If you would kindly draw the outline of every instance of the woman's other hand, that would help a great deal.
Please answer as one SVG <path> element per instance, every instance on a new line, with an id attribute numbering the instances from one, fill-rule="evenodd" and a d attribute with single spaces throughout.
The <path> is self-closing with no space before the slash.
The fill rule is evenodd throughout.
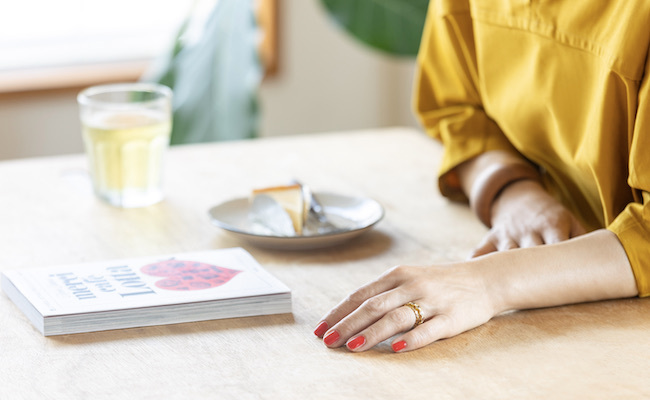
<path id="1" fill-rule="evenodd" d="M 571 212 L 544 190 L 539 182 L 532 180 L 520 180 L 507 185 L 493 203 L 491 211 L 492 226 L 489 232 L 474 251 L 472 257 L 483 255 L 491 252 L 556 243 L 584 234 L 586 230 Z"/>

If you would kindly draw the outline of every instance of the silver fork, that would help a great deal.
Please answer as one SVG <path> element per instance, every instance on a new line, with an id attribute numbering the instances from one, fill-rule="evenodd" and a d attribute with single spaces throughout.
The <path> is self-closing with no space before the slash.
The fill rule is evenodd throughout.
<path id="1" fill-rule="evenodd" d="M 316 232 L 320 234 L 337 232 L 344 230 L 330 222 L 326 214 L 322 205 L 318 200 L 310 187 L 294 179 L 292 183 L 300 185 L 303 192 L 304 197 L 310 201 L 310 206 L 307 218 L 311 225 L 317 227 Z"/>

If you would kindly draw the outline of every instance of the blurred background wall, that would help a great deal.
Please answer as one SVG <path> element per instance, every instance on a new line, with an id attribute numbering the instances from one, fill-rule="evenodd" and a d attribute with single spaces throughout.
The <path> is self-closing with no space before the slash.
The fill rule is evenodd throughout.
<path id="1" fill-rule="evenodd" d="M 332 24 L 318 2 L 313 0 L 282 0 L 279 12 L 279 64 L 277 73 L 263 82 L 260 95 L 262 113 L 260 135 L 264 137 L 404 125 L 417 126 L 412 113 L 411 100 L 414 60 L 394 58 L 381 54 L 356 42 Z M 0 94 L 0 160 L 36 156 L 78 153 L 83 151 L 77 114 L 76 95 L 80 87 L 46 90 L 34 90 Z"/>

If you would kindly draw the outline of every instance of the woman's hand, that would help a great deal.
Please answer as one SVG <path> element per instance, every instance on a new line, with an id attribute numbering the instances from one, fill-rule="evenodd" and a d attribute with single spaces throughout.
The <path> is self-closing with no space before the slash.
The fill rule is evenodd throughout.
<path id="1" fill-rule="evenodd" d="M 587 232 L 573 214 L 554 198 L 544 190 L 540 183 L 532 180 L 520 180 L 506 186 L 494 202 L 491 209 L 492 221 L 492 228 L 473 253 L 472 258 L 492 252 L 520 248 L 532 247 L 537 245 L 558 243 L 583 234 Z"/>
<path id="2" fill-rule="evenodd" d="M 473 208 L 483 223 L 491 227 L 490 231 L 473 253 L 472 257 L 503 250 L 532 247 L 543 244 L 557 243 L 584 234 L 585 230 L 571 212 L 545 191 L 541 184 L 536 169 L 519 155 L 505 151 L 496 150 L 483 153 L 457 166 L 451 175 L 457 176 L 460 187 L 469 198 Z"/>
<path id="3" fill-rule="evenodd" d="M 420 267 L 398 266 L 388 271 L 376 280 L 362 287 L 350 295 L 323 318 L 314 333 L 318 336 L 324 338 L 324 343 L 329 347 L 339 347 L 346 345 L 350 351 L 364 351 L 397 334 L 404 332 L 392 341 L 393 351 L 407 351 L 417 349 L 440 339 L 454 336 L 485 323 L 496 314 L 482 275 L 472 271 L 471 262 L 442 266 Z M 416 320 L 416 312 L 403 304 L 410 302 L 419 305 L 424 323 L 412 329 Z"/>

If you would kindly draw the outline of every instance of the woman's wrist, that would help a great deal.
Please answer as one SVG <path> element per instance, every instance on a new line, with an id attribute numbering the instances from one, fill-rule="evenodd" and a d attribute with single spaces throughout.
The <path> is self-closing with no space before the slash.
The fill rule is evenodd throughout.
<path id="1" fill-rule="evenodd" d="M 490 222 L 494 223 L 500 212 L 511 210 L 513 206 L 513 202 L 519 202 L 523 201 L 538 205 L 539 201 L 539 196 L 548 196 L 548 192 L 544 188 L 540 180 L 527 179 L 523 179 L 515 180 L 507 183 L 494 197 L 490 206 Z"/>
<path id="2" fill-rule="evenodd" d="M 491 210 L 494 200 L 506 186 L 520 180 L 533 180 L 540 181 L 540 176 L 536 167 L 517 153 L 501 150 L 493 150 L 481 154 L 457 166 L 453 171 L 458 177 L 460 185 L 470 202 L 470 206 L 478 217 L 486 226 L 491 227 Z"/>
<path id="3" fill-rule="evenodd" d="M 493 163 L 478 174 L 473 182 L 469 198 L 471 208 L 477 216 L 487 227 L 491 227 L 492 213 L 492 207 L 497 197 L 510 185 L 523 180 L 539 182 L 540 178 L 537 169 L 530 164 L 522 160 L 510 160 L 506 162 Z"/>
<path id="4" fill-rule="evenodd" d="M 504 272 L 500 263 L 508 260 L 500 260 L 500 255 L 504 253 L 492 253 L 467 261 L 465 265 L 471 273 L 480 279 L 485 291 L 493 317 L 509 310 L 508 301 L 505 290 L 502 285 L 501 276 Z"/>

